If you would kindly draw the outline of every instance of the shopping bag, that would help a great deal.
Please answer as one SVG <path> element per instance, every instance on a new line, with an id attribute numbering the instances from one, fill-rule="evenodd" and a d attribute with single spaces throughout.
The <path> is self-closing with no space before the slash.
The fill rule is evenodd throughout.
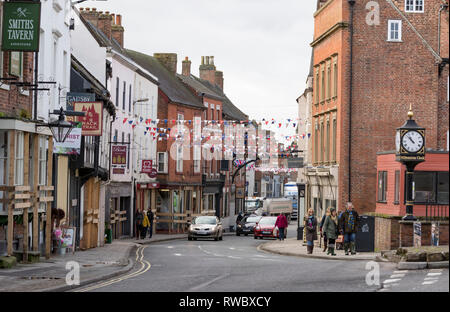
<path id="1" fill-rule="evenodd" d="M 338 243 L 343 243 L 344 241 L 344 235 L 339 235 L 335 242 Z"/>

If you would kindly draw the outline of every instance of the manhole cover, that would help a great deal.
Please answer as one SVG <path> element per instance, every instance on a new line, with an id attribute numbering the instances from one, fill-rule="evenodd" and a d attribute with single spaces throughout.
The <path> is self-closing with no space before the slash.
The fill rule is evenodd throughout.
<path id="1" fill-rule="evenodd" d="M 27 277 L 21 277 L 21 279 L 30 280 L 59 280 L 63 278 L 58 277 L 45 277 L 33 276 L 29 276 Z"/>

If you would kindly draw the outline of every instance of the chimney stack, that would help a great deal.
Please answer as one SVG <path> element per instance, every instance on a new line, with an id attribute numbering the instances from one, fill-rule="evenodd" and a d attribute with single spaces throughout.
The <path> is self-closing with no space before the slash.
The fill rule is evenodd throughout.
<path id="1" fill-rule="evenodd" d="M 124 45 L 124 29 L 122 25 L 122 16 L 118 14 L 114 17 L 116 17 L 115 23 L 116 24 L 112 25 L 112 39 L 115 39 L 123 49 Z"/>
<path id="2" fill-rule="evenodd" d="M 216 71 L 215 74 L 215 83 L 223 92 L 224 83 L 223 72 L 221 71 Z"/>
<path id="3" fill-rule="evenodd" d="M 160 63 L 168 70 L 175 75 L 177 71 L 177 54 L 175 53 L 154 53 L 154 59 L 155 57 L 158 61 Z"/>
<path id="4" fill-rule="evenodd" d="M 80 9 L 80 13 L 84 19 L 91 23 L 93 25 L 97 28 L 98 26 L 99 13 L 98 12 L 97 13 L 95 8 L 92 8 L 92 11 L 90 8 L 86 8 L 83 10 Z"/>
<path id="5" fill-rule="evenodd" d="M 216 68 L 214 64 L 214 57 L 212 56 L 205 56 L 207 57 L 202 56 L 202 62 L 199 68 L 200 75 L 200 79 L 206 80 L 210 82 L 213 86 L 216 82 L 215 74 L 216 72 Z M 206 58 L 206 63 L 205 61 Z"/>
<path id="6" fill-rule="evenodd" d="M 97 28 L 101 30 L 105 35 L 107 37 L 110 39 L 111 39 L 112 33 L 112 17 L 109 13 L 109 11 L 106 11 L 105 14 L 99 14 L 98 20 L 98 24 Z"/>
<path id="7" fill-rule="evenodd" d="M 183 59 L 182 66 L 182 75 L 185 76 L 189 77 L 191 73 L 191 61 L 190 61 L 187 56 L 184 61 Z"/>

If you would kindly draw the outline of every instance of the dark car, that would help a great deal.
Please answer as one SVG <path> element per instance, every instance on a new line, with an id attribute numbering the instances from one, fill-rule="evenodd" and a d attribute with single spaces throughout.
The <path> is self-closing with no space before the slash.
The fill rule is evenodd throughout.
<path id="1" fill-rule="evenodd" d="M 260 238 L 260 239 L 267 238 L 277 238 L 278 236 L 278 231 L 275 226 L 276 221 L 277 217 L 265 216 L 260 219 L 256 226 L 254 230 L 254 237 L 255 239 Z"/>
<path id="2" fill-rule="evenodd" d="M 236 233 L 237 236 L 240 236 L 242 234 L 246 236 L 249 234 L 253 234 L 255 226 L 259 221 L 261 218 L 260 216 L 252 215 L 246 217 L 245 216 L 237 226 Z"/>

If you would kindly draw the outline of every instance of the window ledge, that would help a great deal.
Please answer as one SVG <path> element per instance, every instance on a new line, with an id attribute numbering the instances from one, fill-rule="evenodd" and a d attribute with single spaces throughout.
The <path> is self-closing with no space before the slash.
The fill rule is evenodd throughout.
<path id="1" fill-rule="evenodd" d="M 401 203 L 397 201 L 394 201 L 393 204 L 395 205 L 399 205 Z"/>
<path id="2" fill-rule="evenodd" d="M 388 39 L 387 42 L 396 43 L 401 43 L 404 41 L 400 40 L 394 40 Z"/>
<path id="3" fill-rule="evenodd" d="M 383 204 L 387 204 L 387 201 L 377 201 L 377 203 Z"/>

